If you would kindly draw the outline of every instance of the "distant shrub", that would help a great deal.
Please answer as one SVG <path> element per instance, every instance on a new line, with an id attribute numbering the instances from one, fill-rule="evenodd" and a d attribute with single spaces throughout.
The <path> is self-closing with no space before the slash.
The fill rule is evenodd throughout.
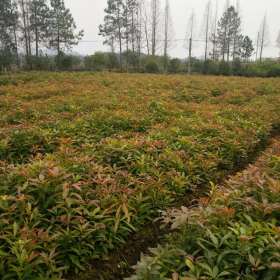
<path id="1" fill-rule="evenodd" d="M 181 60 L 179 59 L 174 58 L 176 59 L 171 59 L 168 66 L 168 72 L 171 73 L 176 73 L 180 72 L 181 64 Z"/>
<path id="2" fill-rule="evenodd" d="M 238 76 L 242 75 L 242 65 L 241 60 L 237 58 L 238 59 L 235 59 L 232 63 L 232 74 Z"/>
<path id="3" fill-rule="evenodd" d="M 160 71 L 158 64 L 154 61 L 150 61 L 146 63 L 145 68 L 145 72 L 150 73 L 159 73 Z"/>
<path id="4" fill-rule="evenodd" d="M 267 75 L 267 76 L 272 77 L 280 77 L 280 64 L 274 64 L 270 67 L 272 68 L 268 70 Z"/>
<path id="5" fill-rule="evenodd" d="M 209 59 L 205 61 L 203 67 L 202 66 L 203 72 L 203 74 L 209 74 L 214 75 L 218 74 L 219 71 L 217 62 Z"/>
<path id="6" fill-rule="evenodd" d="M 231 74 L 231 71 L 230 64 L 224 61 L 221 61 L 219 64 L 219 74 L 221 75 L 225 75 L 227 76 Z"/>
<path id="7" fill-rule="evenodd" d="M 107 61 L 105 53 L 99 52 L 97 52 L 93 55 L 85 57 L 84 61 L 86 69 L 98 71 L 101 71 L 105 69 L 107 64 Z"/>
<path id="8" fill-rule="evenodd" d="M 35 56 L 33 56 L 29 57 L 29 63 L 31 68 L 35 70 L 51 70 L 55 69 L 55 61 L 53 57 L 50 57 L 46 55 L 45 56 L 41 55 L 37 57 Z"/>
<path id="9" fill-rule="evenodd" d="M 73 70 L 77 68 L 79 68 L 80 63 L 81 65 L 81 60 L 78 56 L 68 55 L 61 52 L 60 54 L 56 56 L 55 60 L 57 68 L 60 70 Z"/>

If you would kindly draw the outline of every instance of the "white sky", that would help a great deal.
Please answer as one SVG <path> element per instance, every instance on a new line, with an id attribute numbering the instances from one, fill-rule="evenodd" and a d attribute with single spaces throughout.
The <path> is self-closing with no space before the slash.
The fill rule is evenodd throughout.
<path id="1" fill-rule="evenodd" d="M 94 42 L 82 42 L 72 50 L 83 54 L 92 54 L 96 51 L 101 50 L 107 50 L 107 47 L 102 44 L 103 38 L 98 35 L 98 26 L 103 23 L 104 9 L 106 6 L 107 0 L 65 0 L 66 6 L 69 7 L 75 19 L 78 28 L 84 30 L 85 34 L 83 41 L 96 41 Z M 280 29 L 280 0 L 240 0 L 243 34 L 248 35 L 255 40 L 260 24 L 266 12 L 269 28 L 270 45 L 264 51 L 264 56 L 277 56 L 279 52 L 276 46 L 276 40 L 278 32 Z M 175 35 L 174 37 L 180 39 L 185 38 L 187 28 L 188 18 L 193 8 L 197 17 L 199 30 L 202 24 L 205 7 L 208 0 L 169 0 L 170 2 L 172 16 Z M 183 46 L 185 44 L 179 40 L 171 51 L 171 56 L 181 57 L 185 57 L 186 51 Z M 219 15 L 221 15 L 225 4 L 225 0 L 217 0 L 219 8 Z M 202 54 L 202 43 L 198 43 L 196 47 L 198 56 Z M 165 1 L 161 0 L 163 6 Z M 212 0 L 213 4 L 216 0 Z"/>

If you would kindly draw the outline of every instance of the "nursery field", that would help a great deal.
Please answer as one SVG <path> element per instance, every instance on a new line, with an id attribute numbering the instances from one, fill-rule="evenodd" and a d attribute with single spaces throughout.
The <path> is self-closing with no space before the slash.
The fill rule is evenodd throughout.
<path id="1" fill-rule="evenodd" d="M 0 279 L 7 280 L 60 279 L 87 269 L 94 260 L 105 258 L 115 249 L 125 243 L 129 236 L 157 216 L 159 212 L 195 194 L 205 196 L 204 189 L 211 182 L 216 183 L 253 160 L 260 150 L 264 148 L 270 136 L 280 129 L 280 79 L 258 79 L 194 76 L 177 76 L 99 73 L 34 73 L 0 76 Z"/>
<path id="2" fill-rule="evenodd" d="M 150 250 L 150 254 L 142 257 L 136 267 L 136 274 L 126 280 L 168 280 L 239 279 L 252 280 L 256 279 L 269 280 L 280 280 L 280 233 L 279 229 L 280 219 L 280 137 L 272 139 L 270 145 L 254 164 L 249 166 L 244 170 L 228 179 L 223 186 L 212 186 L 209 196 L 199 198 L 197 206 L 192 208 L 170 209 L 163 215 L 163 224 L 170 225 L 176 231 L 168 236 L 164 245 Z"/>

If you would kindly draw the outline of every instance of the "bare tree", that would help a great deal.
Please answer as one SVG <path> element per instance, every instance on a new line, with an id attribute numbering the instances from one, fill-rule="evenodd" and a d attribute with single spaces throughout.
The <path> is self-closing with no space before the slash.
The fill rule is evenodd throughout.
<path id="1" fill-rule="evenodd" d="M 236 12 L 238 16 L 233 17 L 233 23 L 234 27 L 233 32 L 233 45 L 232 56 L 233 60 L 235 59 L 236 55 L 239 55 L 239 51 L 242 44 L 243 38 L 243 36 L 241 36 L 241 24 L 242 22 L 240 13 L 241 13 L 240 5 L 240 1 L 238 0 L 236 0 L 235 7 Z"/>
<path id="2" fill-rule="evenodd" d="M 276 42 L 278 48 L 280 49 L 280 32 L 279 30 Z M 280 53 L 279 56 L 280 58 Z"/>
<path id="3" fill-rule="evenodd" d="M 208 48 L 209 40 L 210 28 L 211 10 L 211 1 L 209 0 L 206 5 L 204 16 L 203 30 L 205 41 L 205 50 L 204 57 L 205 61 L 207 60 L 208 56 Z"/>
<path id="4" fill-rule="evenodd" d="M 150 26 L 149 15 L 149 11 L 145 0 L 143 0 L 142 5 L 142 18 L 144 31 L 145 42 L 147 53 L 149 56 L 151 52 L 150 47 L 150 32 L 149 28 Z"/>
<path id="5" fill-rule="evenodd" d="M 195 15 L 194 10 L 193 10 L 188 20 L 186 36 L 185 42 L 185 46 L 188 51 L 188 72 L 190 75 L 191 71 L 191 64 L 192 54 L 193 44 L 193 40 L 195 29 Z"/>
<path id="6" fill-rule="evenodd" d="M 138 0 L 137 2 L 136 19 L 136 26 L 137 24 L 136 33 L 136 41 L 138 57 L 138 71 L 140 68 L 140 64 L 142 48 L 142 41 L 143 23 L 143 0 Z"/>
<path id="7" fill-rule="evenodd" d="M 260 52 L 259 57 L 260 63 L 263 59 L 263 55 L 264 49 L 269 43 L 269 32 L 268 28 L 267 19 L 266 15 L 265 15 L 262 21 L 259 32 L 260 36 L 259 35 L 259 40 Z"/>
<path id="8" fill-rule="evenodd" d="M 212 43 L 212 59 L 215 60 L 218 58 L 217 51 L 217 32 L 218 14 L 218 0 L 216 0 L 215 5 L 215 12 L 212 21 L 211 31 L 211 35 L 210 39 Z"/>
<path id="9" fill-rule="evenodd" d="M 152 33 L 152 41 L 151 46 L 152 56 L 155 56 L 158 48 L 159 35 L 160 19 L 160 1 L 158 0 L 151 0 L 151 5 L 152 23 L 152 27 L 151 25 Z"/>
<path id="10" fill-rule="evenodd" d="M 260 37 L 260 33 L 259 30 L 257 34 L 256 45 L 256 56 L 255 61 L 257 61 L 258 60 L 259 50 Z"/>
<path id="11" fill-rule="evenodd" d="M 174 37 L 174 33 L 172 24 L 172 20 L 169 2 L 169 0 L 166 0 L 165 6 L 164 21 L 164 67 L 165 71 L 167 71 L 168 61 L 168 52 L 172 46 L 172 38 Z"/>
<path id="12" fill-rule="evenodd" d="M 20 0 L 20 16 L 22 29 L 23 37 L 25 48 L 26 58 L 28 62 L 31 54 L 30 43 L 29 45 L 30 40 L 28 36 L 29 36 L 28 28 L 29 22 L 28 24 L 27 6 L 27 2 L 23 0 Z"/>

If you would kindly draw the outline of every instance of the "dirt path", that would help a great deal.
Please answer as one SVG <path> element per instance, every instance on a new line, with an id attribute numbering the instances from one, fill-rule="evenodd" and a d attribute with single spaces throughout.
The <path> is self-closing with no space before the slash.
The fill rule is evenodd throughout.
<path id="1" fill-rule="evenodd" d="M 139 261 L 141 254 L 148 253 L 149 249 L 155 247 L 159 244 L 164 242 L 164 238 L 166 234 L 171 232 L 171 229 L 161 228 L 161 223 L 157 221 L 147 224 L 138 232 L 129 237 L 126 244 L 122 247 L 110 254 L 106 260 L 95 261 L 91 263 L 91 268 L 87 272 L 75 277 L 68 277 L 67 280 L 76 280 L 80 279 L 87 280 L 121 280 L 129 276 L 133 273 L 133 266 Z M 258 147 L 250 157 L 247 163 L 241 166 L 240 166 L 220 182 L 218 184 L 225 184 L 231 178 L 252 167 L 252 165 L 258 165 L 263 153 L 267 152 L 271 149 L 280 148 L 280 131 L 277 131 L 273 133 L 270 139 L 265 146 Z M 205 195 L 207 188 L 208 187 L 204 186 L 197 193 L 193 193 L 176 203 L 176 207 L 184 206 L 186 207 L 190 207 L 195 205 L 198 198 Z"/>

